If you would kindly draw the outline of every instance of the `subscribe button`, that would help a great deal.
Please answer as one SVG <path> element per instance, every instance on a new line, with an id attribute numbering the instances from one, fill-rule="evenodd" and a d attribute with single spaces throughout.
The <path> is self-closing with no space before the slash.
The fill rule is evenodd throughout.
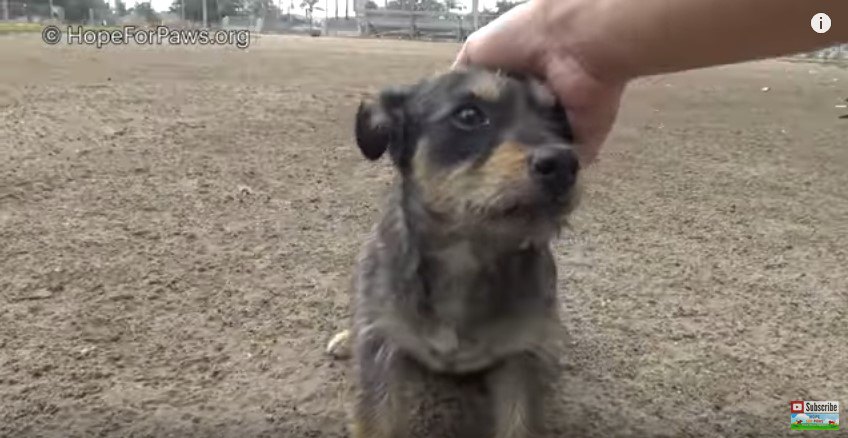
<path id="1" fill-rule="evenodd" d="M 790 402 L 790 428 L 793 430 L 839 430 L 840 410 L 838 401 L 813 401 L 795 400 Z"/>

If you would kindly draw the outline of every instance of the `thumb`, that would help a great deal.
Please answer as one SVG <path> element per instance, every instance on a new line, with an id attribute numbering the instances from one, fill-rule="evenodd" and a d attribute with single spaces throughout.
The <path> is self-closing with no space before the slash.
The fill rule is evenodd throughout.
<path id="1" fill-rule="evenodd" d="M 547 82 L 565 109 L 575 140 L 576 146 L 582 162 L 589 164 L 595 160 L 601 147 L 606 141 L 617 118 L 622 96 L 627 83 L 605 83 L 589 75 L 576 61 L 549 66 Z"/>
<path id="2" fill-rule="evenodd" d="M 463 44 L 453 63 L 451 67 L 452 70 L 468 65 L 470 61 L 468 54 L 468 43 Z"/>

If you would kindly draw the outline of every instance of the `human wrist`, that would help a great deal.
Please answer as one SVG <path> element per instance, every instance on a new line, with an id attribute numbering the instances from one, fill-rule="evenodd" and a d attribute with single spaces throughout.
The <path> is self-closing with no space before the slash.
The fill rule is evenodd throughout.
<path id="1" fill-rule="evenodd" d="M 541 36 L 540 62 L 547 71 L 554 64 L 561 64 L 565 59 L 570 63 L 576 63 L 581 70 L 598 82 L 614 84 L 628 82 L 638 75 L 635 70 L 627 68 L 629 62 L 626 58 L 626 53 L 620 49 L 621 44 L 616 42 L 612 30 L 603 28 L 608 21 L 607 15 L 616 6 L 614 0 L 533 0 L 529 3 L 533 6 L 532 14 L 537 17 Z"/>

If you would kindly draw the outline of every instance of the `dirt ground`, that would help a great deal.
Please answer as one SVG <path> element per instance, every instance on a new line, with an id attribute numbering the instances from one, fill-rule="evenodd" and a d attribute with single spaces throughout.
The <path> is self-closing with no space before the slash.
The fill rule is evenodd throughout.
<path id="1" fill-rule="evenodd" d="M 391 174 L 388 163 L 370 164 L 360 157 L 351 137 L 353 115 L 360 96 L 384 85 L 410 81 L 446 68 L 457 48 L 454 44 L 263 36 L 247 50 L 209 47 L 123 47 L 45 46 L 35 34 L 0 37 L 0 437 L 344 437 L 348 363 L 329 360 L 322 347 L 348 318 L 348 277 L 359 244 L 376 216 Z M 587 172 L 587 193 L 570 230 L 557 245 L 563 315 L 572 337 L 560 398 L 569 413 L 558 429 L 564 437 L 659 436 L 676 437 L 789 436 L 789 400 L 848 400 L 848 122 L 835 107 L 848 97 L 848 70 L 823 65 L 768 61 L 641 80 L 629 89 L 619 123 L 599 162 Z"/>

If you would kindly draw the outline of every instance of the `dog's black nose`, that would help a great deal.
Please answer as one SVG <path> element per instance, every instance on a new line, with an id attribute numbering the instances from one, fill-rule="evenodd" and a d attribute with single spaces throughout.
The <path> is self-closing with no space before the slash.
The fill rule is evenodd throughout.
<path id="1" fill-rule="evenodd" d="M 544 185 L 548 189 L 557 192 L 568 190 L 575 182 L 579 168 L 579 161 L 576 155 L 572 150 L 559 147 L 541 147 L 534 151 L 531 157 L 531 168 L 532 176 Z"/>

